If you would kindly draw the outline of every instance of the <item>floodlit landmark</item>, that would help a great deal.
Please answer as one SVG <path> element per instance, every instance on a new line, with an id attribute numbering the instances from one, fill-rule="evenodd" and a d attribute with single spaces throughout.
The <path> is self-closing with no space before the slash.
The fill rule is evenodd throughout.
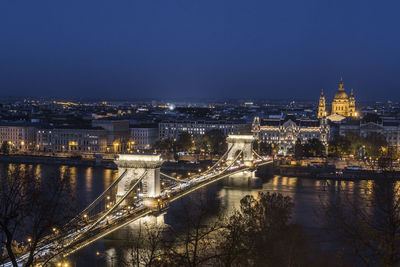
<path id="1" fill-rule="evenodd" d="M 312 139 L 319 139 L 323 145 L 327 145 L 330 132 L 330 126 L 325 118 L 318 120 L 304 120 L 295 118 L 294 116 L 289 115 L 284 118 L 278 119 L 260 119 L 259 117 L 255 117 L 252 124 L 252 131 L 261 143 L 274 144 L 272 145 L 279 147 L 279 153 L 286 154 L 290 149 L 294 148 L 296 141 L 299 140 L 304 143 Z"/>
<path id="2" fill-rule="evenodd" d="M 328 117 L 329 120 L 335 121 L 339 121 L 347 117 L 358 117 L 358 113 L 356 112 L 355 103 L 355 99 L 353 89 L 351 90 L 350 97 L 347 94 L 344 87 L 342 79 L 339 84 L 339 87 L 337 91 L 331 104 L 331 111 L 329 115 L 326 105 L 326 101 L 323 90 L 321 92 L 318 109 L 318 118 Z"/>

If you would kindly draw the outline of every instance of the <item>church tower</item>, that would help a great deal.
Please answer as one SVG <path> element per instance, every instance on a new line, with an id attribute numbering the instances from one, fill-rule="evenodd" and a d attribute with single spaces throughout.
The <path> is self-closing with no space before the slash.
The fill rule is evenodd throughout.
<path id="1" fill-rule="evenodd" d="M 355 106 L 355 99 L 353 91 L 353 89 L 351 89 L 351 93 L 349 99 L 349 116 L 354 117 L 356 117 L 357 113 L 356 115 Z"/>
<path id="2" fill-rule="evenodd" d="M 326 116 L 327 115 L 326 112 L 326 104 L 324 95 L 323 90 L 322 88 L 320 97 L 319 101 L 318 112 L 318 118 L 322 118 Z"/>

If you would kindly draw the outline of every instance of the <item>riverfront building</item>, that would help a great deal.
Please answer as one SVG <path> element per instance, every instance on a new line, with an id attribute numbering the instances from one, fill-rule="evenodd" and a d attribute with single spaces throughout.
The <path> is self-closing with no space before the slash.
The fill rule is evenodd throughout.
<path id="1" fill-rule="evenodd" d="M 10 147 L 10 149 L 15 150 L 19 150 L 23 151 L 33 149 L 35 146 L 36 139 L 35 141 L 36 127 L 27 124 L 9 123 L 2 123 L 0 126 L 0 146 L 3 142 L 7 142 Z"/>
<path id="2" fill-rule="evenodd" d="M 339 134 L 343 136 L 348 132 L 352 132 L 360 136 L 366 137 L 370 134 L 380 134 L 384 136 L 389 146 L 395 147 L 400 151 L 400 121 L 393 119 L 383 119 L 373 122 L 369 121 L 369 122 L 363 120 L 349 121 L 339 125 Z"/>
<path id="3" fill-rule="evenodd" d="M 131 140 L 129 126 L 129 120 L 92 120 L 92 127 L 100 127 L 106 131 L 106 141 L 107 139 L 106 148 L 106 152 L 113 152 L 117 153 L 126 152 L 130 145 Z"/>
<path id="4" fill-rule="evenodd" d="M 189 133 L 194 137 L 202 136 L 208 131 L 217 129 L 222 131 L 225 136 L 230 134 L 234 134 L 245 133 L 249 131 L 249 125 L 244 121 L 236 121 L 214 120 L 192 120 L 188 121 L 184 120 L 174 120 L 170 121 L 159 122 L 159 136 L 160 140 L 165 139 L 175 139 L 179 138 L 179 135 L 185 132 Z"/>
<path id="5" fill-rule="evenodd" d="M 107 133 L 104 129 L 100 128 L 56 128 L 54 129 L 39 129 L 37 133 L 37 149 L 41 151 L 62 152 L 71 152 L 94 153 L 106 152 L 107 148 Z"/>
<path id="6" fill-rule="evenodd" d="M 301 120 L 289 115 L 281 119 L 260 119 L 259 117 L 255 117 L 252 124 L 252 132 L 257 136 L 259 141 L 265 143 L 272 144 L 279 147 L 280 153 L 285 154 L 296 145 L 295 144 L 298 139 L 303 143 L 307 142 L 308 140 L 316 138 L 322 142 L 322 144 L 327 145 L 330 132 L 330 127 L 325 118 L 318 120 Z"/>
<path id="7" fill-rule="evenodd" d="M 131 136 L 132 139 L 134 143 L 134 147 L 137 149 L 148 149 L 152 148 L 155 143 L 158 139 L 159 138 L 159 134 L 158 125 L 156 124 L 138 124 L 140 125 L 136 125 L 130 126 Z"/>

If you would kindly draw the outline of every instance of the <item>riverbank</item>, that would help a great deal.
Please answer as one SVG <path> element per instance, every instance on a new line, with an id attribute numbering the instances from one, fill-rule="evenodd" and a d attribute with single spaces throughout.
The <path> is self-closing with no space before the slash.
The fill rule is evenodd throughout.
<path id="1" fill-rule="evenodd" d="M 341 169 L 337 168 L 333 165 L 323 166 L 299 166 L 281 165 L 275 168 L 275 174 L 278 174 L 282 176 L 293 177 L 299 177 L 319 179 L 340 180 L 370 180 L 382 178 L 392 178 L 400 180 L 400 171 L 394 171 L 388 172 L 377 170 L 365 169 L 359 168 L 361 169 Z"/>
<path id="2" fill-rule="evenodd" d="M 86 158 L 70 156 L 63 156 L 51 155 L 47 156 L 41 155 L 22 155 L 18 154 L 4 155 L 0 154 L 0 162 L 6 163 L 23 164 L 35 164 L 58 165 L 75 166 L 98 167 L 102 167 L 108 169 L 117 169 L 117 166 L 114 162 L 114 158 Z M 162 167 L 162 171 L 176 175 L 185 176 L 189 174 L 195 174 L 199 172 L 204 171 L 213 164 L 211 160 L 204 160 L 196 162 L 184 161 L 165 161 Z"/>
<path id="3" fill-rule="evenodd" d="M 329 164 L 322 164 L 322 160 L 318 166 L 315 158 L 307 161 L 308 165 L 304 166 L 284 164 L 282 162 L 276 162 L 273 172 L 282 176 L 291 177 L 299 177 L 319 179 L 348 180 L 369 180 L 383 177 L 387 177 L 388 173 L 374 171 L 361 168 L 360 170 L 348 170 L 344 166 L 350 162 L 341 161 L 335 161 L 329 160 Z M 113 158 L 71 156 L 49 155 L 30 155 L 12 154 L 8 155 L 0 154 L 0 162 L 22 164 L 43 164 L 58 165 L 77 166 L 100 167 L 111 169 L 118 169 Z M 168 173 L 178 176 L 186 176 L 189 174 L 194 174 L 206 170 L 208 166 L 213 165 L 211 160 L 196 161 L 198 162 L 182 161 L 175 162 L 173 161 L 166 161 L 162 167 L 162 171 Z M 395 176 L 395 178 L 400 180 L 400 171 L 390 173 L 391 177 Z M 351 162 L 352 164 L 356 165 L 356 162 Z M 268 167 L 269 171 L 273 168 Z"/>
<path id="4" fill-rule="evenodd" d="M 115 164 L 112 159 L 100 159 L 102 158 L 94 159 L 90 159 L 72 156 L 68 157 L 60 156 L 47 156 L 39 155 L 41 156 L 31 155 L 6 155 L 2 154 L 4 155 L 0 155 L 0 162 L 8 163 L 25 164 L 47 164 L 56 165 L 79 166 L 86 166 L 93 167 L 98 166 L 106 168 L 115 169 L 117 168 Z"/>

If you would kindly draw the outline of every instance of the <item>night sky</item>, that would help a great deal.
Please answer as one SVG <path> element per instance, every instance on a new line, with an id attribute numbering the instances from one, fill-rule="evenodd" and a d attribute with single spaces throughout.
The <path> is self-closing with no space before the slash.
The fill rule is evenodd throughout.
<path id="1" fill-rule="evenodd" d="M 155 98 L 212 98 L 283 99 L 287 98 L 317 100 L 321 89 L 325 89 L 328 101 L 332 98 L 341 76 L 348 91 L 354 87 L 356 97 L 361 100 L 400 100 L 400 1 L 311 0 L 228 0 L 140 0 L 0 0 L 0 96 L 21 96 L 92 97 L 122 99 Z"/>

